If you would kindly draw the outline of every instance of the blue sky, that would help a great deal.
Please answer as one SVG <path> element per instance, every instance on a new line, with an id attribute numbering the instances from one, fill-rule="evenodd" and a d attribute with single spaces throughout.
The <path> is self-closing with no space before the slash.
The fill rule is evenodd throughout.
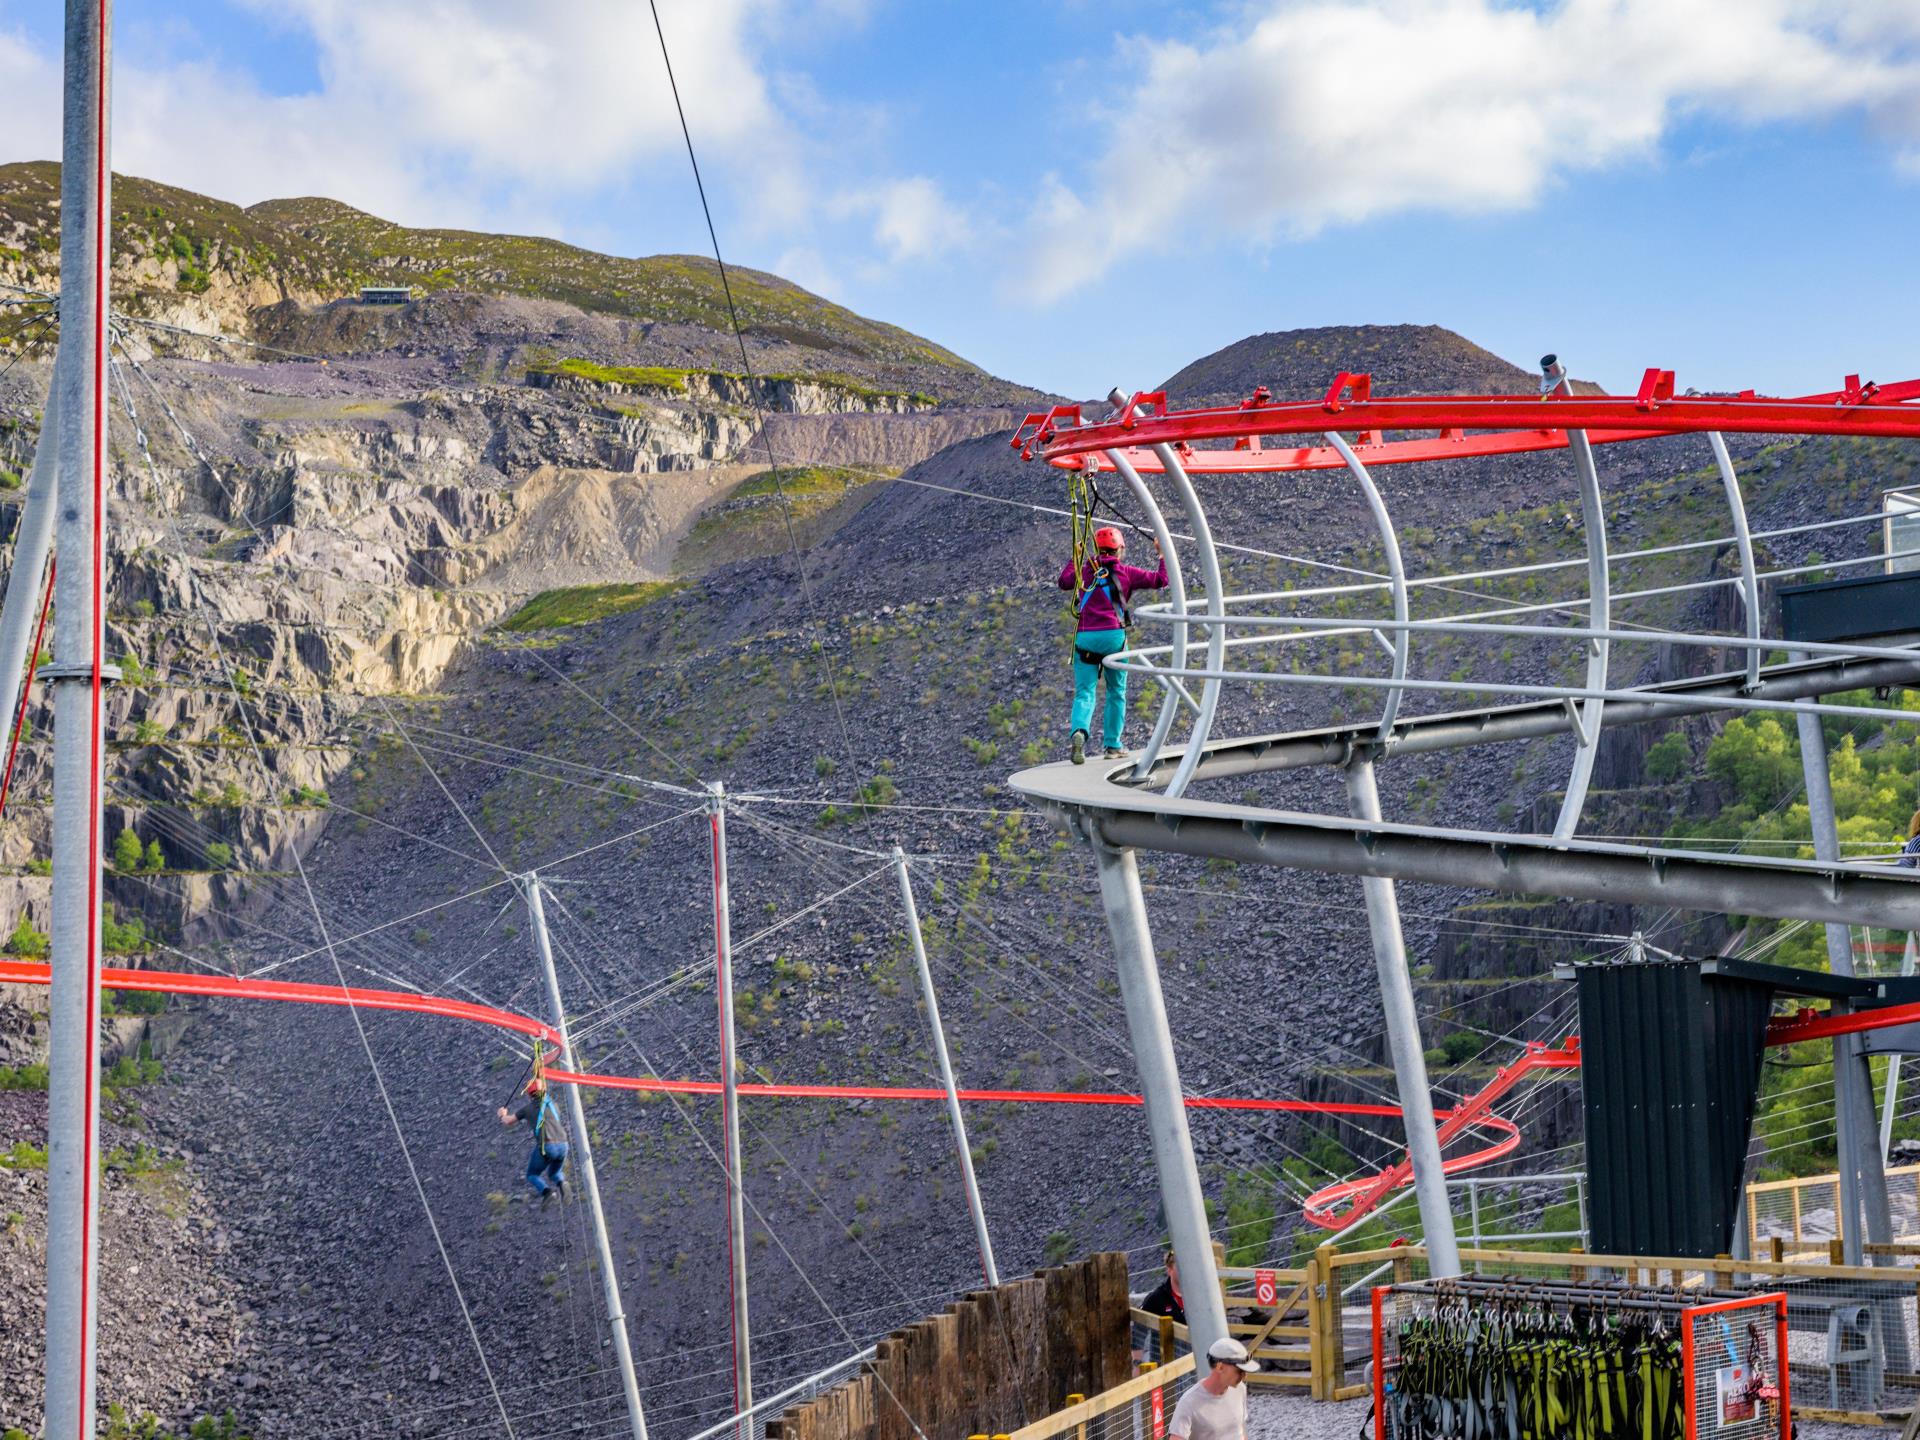
<path id="1" fill-rule="evenodd" d="M 915 329 L 1004 376 L 1077 396 L 1157 383 L 1188 360 L 1255 331 L 1337 323 L 1441 323 L 1523 364 L 1551 348 L 1612 389 L 1631 388 L 1647 364 L 1676 369 L 1682 386 L 1821 390 L 1852 370 L 1880 380 L 1920 374 L 1920 287 L 1910 275 L 1920 208 L 1920 7 L 1903 0 L 1243 0 L 1170 6 L 1135 0 L 660 0 L 728 260 L 780 272 L 858 310 Z M 116 168 L 242 201 L 320 192 L 402 222 L 539 232 L 627 255 L 707 249 L 646 6 L 615 0 L 532 6 L 512 0 L 209 0 L 187 5 L 118 0 Z M 0 0 L 0 159 L 50 156 L 56 143 L 57 3 Z"/>

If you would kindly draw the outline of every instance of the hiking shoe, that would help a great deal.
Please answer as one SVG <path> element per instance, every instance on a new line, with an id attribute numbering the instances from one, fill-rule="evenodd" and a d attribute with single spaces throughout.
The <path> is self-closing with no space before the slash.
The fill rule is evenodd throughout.
<path id="1" fill-rule="evenodd" d="M 557 1194 L 564 1204 L 567 1197 L 566 1183 L 563 1177 L 557 1176 L 552 1180 L 553 1192 Z"/>
<path id="2" fill-rule="evenodd" d="M 542 1209 L 548 1208 L 558 1192 L 552 1188 L 542 1193 L 540 1204 Z"/>
<path id="3" fill-rule="evenodd" d="M 1070 744 L 1070 757 L 1073 764 L 1078 765 L 1085 764 L 1088 737 L 1086 732 L 1076 730 L 1072 736 Z"/>
<path id="4" fill-rule="evenodd" d="M 1126 756 L 1128 752 L 1121 747 L 1113 746 L 1106 746 L 1103 751 L 1103 758 L 1120 758 Z"/>

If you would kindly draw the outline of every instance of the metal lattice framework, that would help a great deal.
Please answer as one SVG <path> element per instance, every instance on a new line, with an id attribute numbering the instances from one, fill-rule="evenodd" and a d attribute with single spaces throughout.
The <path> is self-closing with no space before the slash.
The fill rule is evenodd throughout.
<path id="1" fill-rule="evenodd" d="M 1838 858 L 1818 725 L 1820 715 L 1919 720 L 1920 715 L 1825 702 L 1839 691 L 1920 684 L 1920 621 L 1871 643 L 1788 641 L 1763 633 L 1761 583 L 1813 571 L 1920 559 L 1920 550 L 1763 571 L 1725 434 L 1920 438 L 1920 380 L 1878 386 L 1850 376 L 1840 390 L 1791 398 L 1676 393 L 1673 371 L 1649 369 L 1634 396 L 1576 393 L 1551 355 L 1537 394 L 1376 397 L 1368 375 L 1339 373 L 1319 400 L 1275 402 L 1264 388 L 1238 406 L 1172 411 L 1162 391 L 1110 396 L 1111 413 L 1095 420 L 1072 405 L 1029 416 L 1012 439 L 1024 458 L 1120 477 L 1167 559 L 1169 599 L 1135 610 L 1157 633 L 1105 661 L 1161 683 L 1166 693 L 1144 748 L 1121 763 L 1036 766 L 1011 782 L 1089 841 L 1098 862 L 1152 1128 L 1168 1219 L 1185 1275 L 1211 1275 L 1204 1215 L 1132 850 L 1140 848 L 1362 876 L 1417 1195 L 1437 1275 L 1458 1267 L 1394 887 L 1397 880 L 1903 929 L 1920 929 L 1920 884 L 1910 871 Z M 1579 827 L 1603 729 L 1709 711 L 1789 713 L 1800 726 L 1815 817 L 1816 860 L 1734 855 L 1580 838 Z M 1570 455 L 1585 552 L 1580 558 L 1435 575 L 1409 575 L 1391 511 L 1371 472 L 1379 466 L 1564 450 Z M 1333 584 L 1230 593 L 1193 476 L 1269 477 L 1344 468 L 1362 495 L 1385 565 Z M 1564 734 L 1575 744 L 1552 833 L 1514 834 L 1385 820 L 1374 777 L 1378 760 Z M 1721 481 L 1731 533 L 1626 553 L 1611 553 L 1596 451 L 1606 446 L 1688 434 L 1706 438 Z M 1272 683 L 1372 692 L 1379 712 L 1363 721 L 1277 734 L 1226 737 L 1216 732 L 1224 687 Z M 1585 650 L 1579 683 L 1421 675 L 1422 644 L 1444 637 L 1575 642 Z M 1195 796 L 1194 784 L 1320 765 L 1344 772 L 1348 815 L 1278 809 Z M 1744 620 L 1737 635 L 1625 626 L 1614 619 L 1618 602 L 1728 585 L 1738 591 Z M 1616 650 L 1638 644 L 1737 652 L 1732 672 L 1652 685 L 1618 685 L 1609 678 Z M 1735 575 L 1651 589 L 1616 590 L 1614 567 L 1650 556 L 1721 549 L 1738 555 Z M 1320 674 L 1284 661 L 1314 640 L 1366 638 L 1383 660 L 1367 673 Z M 1505 603 L 1470 586 L 1584 571 L 1584 591 L 1540 603 Z M 1196 587 L 1148 479 L 1158 477 L 1186 525 Z M 1308 613 L 1319 602 L 1379 601 L 1367 618 Z M 1415 602 L 1462 593 L 1477 603 L 1415 619 Z M 1789 530 L 1785 534 L 1881 522 L 1878 512 Z M 1196 1317 L 1201 1343 L 1224 1331 L 1224 1317 Z M 1239 661 L 1252 649 L 1281 662 L 1260 670 Z M 1414 710 L 1455 696 L 1468 708 Z"/>

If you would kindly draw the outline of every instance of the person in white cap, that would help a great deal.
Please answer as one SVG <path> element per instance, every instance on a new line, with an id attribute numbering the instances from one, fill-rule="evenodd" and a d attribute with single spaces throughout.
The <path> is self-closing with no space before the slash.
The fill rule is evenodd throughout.
<path id="1" fill-rule="evenodd" d="M 1246 1394 L 1243 1383 L 1246 1374 L 1259 1371 L 1259 1364 L 1251 1360 L 1243 1342 L 1225 1337 L 1208 1347 L 1209 1373 L 1180 1398 L 1168 1428 L 1169 1434 L 1182 1440 L 1246 1440 Z"/>

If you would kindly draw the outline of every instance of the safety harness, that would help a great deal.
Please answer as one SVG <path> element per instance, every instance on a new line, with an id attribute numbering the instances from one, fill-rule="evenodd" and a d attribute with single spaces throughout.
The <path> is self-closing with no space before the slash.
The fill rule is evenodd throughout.
<path id="1" fill-rule="evenodd" d="M 1456 1310 L 1404 1320 L 1397 1329 L 1399 1356 L 1393 1367 L 1388 1408 L 1392 1440 L 1683 1440 L 1686 1430 L 1681 1345 L 1673 1336 L 1634 1317 L 1525 1314 Z M 1778 1394 L 1763 1382 L 1753 1387 L 1762 1403 Z"/>

